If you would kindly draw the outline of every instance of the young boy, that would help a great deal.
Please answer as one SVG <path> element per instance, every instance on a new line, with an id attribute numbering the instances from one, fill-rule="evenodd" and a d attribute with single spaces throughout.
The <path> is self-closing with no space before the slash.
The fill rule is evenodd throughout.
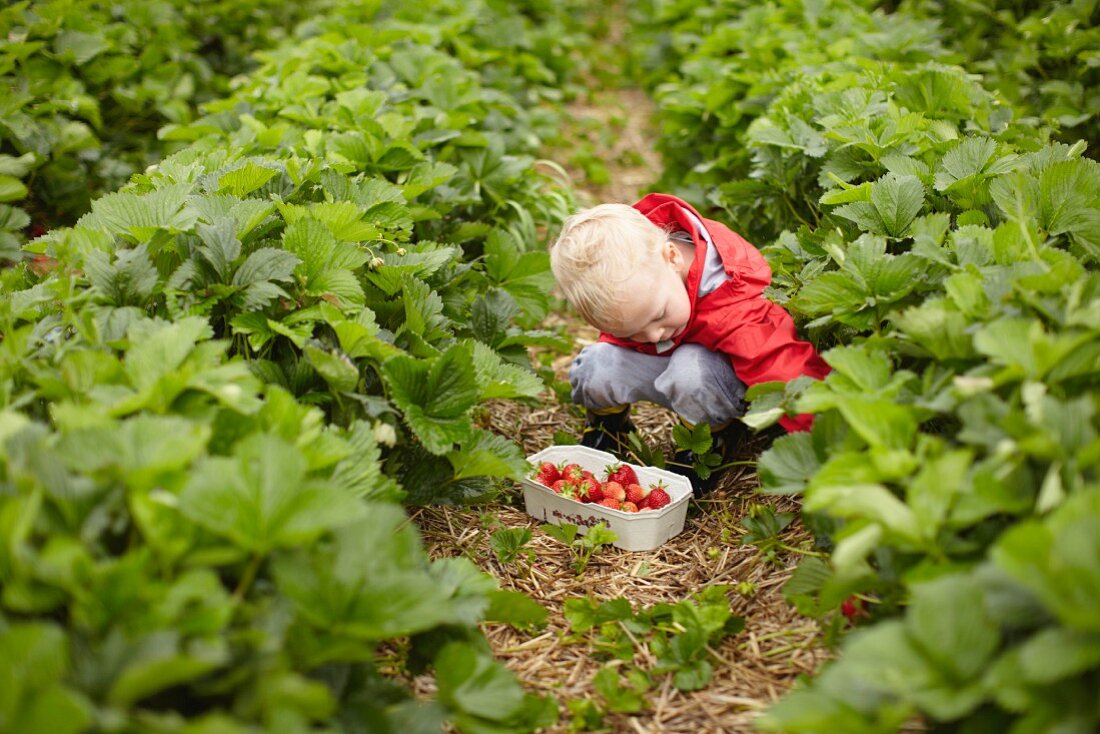
<path id="1" fill-rule="evenodd" d="M 628 415 L 631 403 L 646 399 L 675 411 L 686 424 L 709 423 L 723 462 L 748 429 L 737 419 L 744 414 L 743 398 L 747 385 L 776 380 L 788 381 L 803 374 L 822 379 L 830 369 L 808 342 L 797 339 L 791 315 L 761 295 L 771 279 L 770 269 L 756 248 L 721 223 L 702 218 L 689 204 L 668 194 L 650 194 L 634 205 L 604 204 L 577 213 L 564 222 L 562 232 L 550 251 L 552 270 L 565 296 L 588 322 L 602 331 L 598 342 L 581 350 L 570 370 L 573 400 L 588 409 L 583 444 L 622 455 L 626 434 L 635 429 Z M 694 456 L 680 451 L 671 468 L 687 475 L 698 497 L 715 486 L 716 473 L 703 482 L 691 469 Z M 781 418 L 780 423 L 787 431 L 808 430 L 812 415 Z"/>

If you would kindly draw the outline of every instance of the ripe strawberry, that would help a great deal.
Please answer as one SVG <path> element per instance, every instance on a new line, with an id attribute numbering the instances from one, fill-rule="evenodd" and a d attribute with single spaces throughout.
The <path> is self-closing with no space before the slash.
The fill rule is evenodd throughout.
<path id="1" fill-rule="evenodd" d="M 583 484 L 589 484 L 588 489 L 581 496 L 581 501 L 584 502 L 591 503 L 598 502 L 604 498 L 602 487 L 598 482 L 586 482 Z"/>
<path id="2" fill-rule="evenodd" d="M 671 499 L 667 492 L 660 483 L 652 488 L 646 499 L 646 504 L 649 509 L 657 510 L 666 506 L 670 503 Z"/>
<path id="3" fill-rule="evenodd" d="M 607 481 L 613 481 L 617 482 L 625 487 L 631 484 L 639 484 L 637 476 L 634 470 L 630 465 L 622 463 L 607 465 L 605 470 L 607 474 Z"/>
<path id="4" fill-rule="evenodd" d="M 598 502 L 599 505 L 613 509 L 621 509 L 621 501 L 611 497 L 606 497 Z"/>
<path id="5" fill-rule="evenodd" d="M 562 495 L 571 499 L 578 500 L 579 502 L 578 483 L 566 479 L 563 488 Z"/>
<path id="6" fill-rule="evenodd" d="M 622 504 L 621 509 L 626 512 L 636 513 L 640 510 L 637 505 L 633 502 L 627 501 Z"/>
<path id="7" fill-rule="evenodd" d="M 564 466 L 561 470 L 561 477 L 572 481 L 577 482 L 584 479 L 584 471 L 579 464 L 573 463 Z"/>
<path id="8" fill-rule="evenodd" d="M 583 503 L 587 503 L 592 501 L 589 497 L 596 488 L 594 484 L 589 479 L 584 479 L 575 484 L 576 490 L 576 496 L 575 498 Z"/>
<path id="9" fill-rule="evenodd" d="M 858 619 L 870 616 L 862 600 L 853 595 L 845 599 L 841 605 L 841 612 L 851 623 L 855 623 Z"/>
<path id="10" fill-rule="evenodd" d="M 643 487 L 635 483 L 626 486 L 625 491 L 625 499 L 639 507 L 640 507 L 643 500 L 645 500 L 649 493 Z"/>
<path id="11" fill-rule="evenodd" d="M 550 462 L 542 462 L 536 470 L 535 477 L 535 481 L 547 487 L 552 487 L 554 483 L 562 478 L 559 468 L 554 464 Z"/>
<path id="12" fill-rule="evenodd" d="M 551 487 L 553 491 L 559 494 L 562 494 L 566 485 L 567 485 L 567 481 L 563 479 L 556 480 Z"/>
<path id="13" fill-rule="evenodd" d="M 603 493 L 605 497 L 612 498 L 620 502 L 624 501 L 626 498 L 626 493 L 623 487 L 619 482 L 609 481 L 603 485 Z"/>

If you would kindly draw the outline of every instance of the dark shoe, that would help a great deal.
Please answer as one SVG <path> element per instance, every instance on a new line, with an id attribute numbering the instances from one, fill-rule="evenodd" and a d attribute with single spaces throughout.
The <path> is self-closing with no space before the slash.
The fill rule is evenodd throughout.
<path id="1" fill-rule="evenodd" d="M 730 462 L 740 448 L 752 435 L 751 429 L 739 420 L 735 420 L 712 435 L 712 445 L 709 453 L 718 455 L 718 461 L 704 478 L 697 473 L 695 452 L 688 450 L 680 450 L 675 453 L 672 462 L 667 466 L 668 470 L 684 476 L 690 481 L 695 498 L 699 499 L 714 490 L 726 469 L 724 465 Z"/>
<path id="2" fill-rule="evenodd" d="M 591 410 L 587 411 L 585 427 L 580 441 L 582 445 L 612 454 L 622 460 L 627 460 L 629 451 L 627 439 L 628 435 L 637 430 L 630 418 L 629 405 L 617 413 L 599 414 Z"/>

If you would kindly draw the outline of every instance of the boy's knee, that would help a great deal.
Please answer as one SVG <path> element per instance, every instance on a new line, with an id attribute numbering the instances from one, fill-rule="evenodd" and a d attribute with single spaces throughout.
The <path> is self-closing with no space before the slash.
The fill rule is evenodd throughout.
<path id="1" fill-rule="evenodd" d="M 684 344 L 674 352 L 669 372 L 677 376 L 682 376 L 688 381 L 724 382 L 736 378 L 728 358 L 724 354 L 710 350 L 698 344 Z"/>
<path id="2" fill-rule="evenodd" d="M 609 343 L 599 342 L 582 349 L 571 365 L 569 376 L 573 401 L 591 407 L 596 407 L 606 401 L 607 387 L 616 379 L 619 348 Z"/>
<path id="3" fill-rule="evenodd" d="M 681 345 L 674 354 L 670 367 L 657 381 L 656 386 L 668 399 L 673 409 L 692 422 L 706 421 L 712 423 L 719 423 L 743 413 L 743 399 L 745 387 L 736 376 L 726 356 L 696 344 Z"/>

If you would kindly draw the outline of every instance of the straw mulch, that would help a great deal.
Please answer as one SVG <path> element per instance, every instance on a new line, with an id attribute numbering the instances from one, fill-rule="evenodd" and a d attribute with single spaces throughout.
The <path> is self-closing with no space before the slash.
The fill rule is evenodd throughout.
<path id="1" fill-rule="evenodd" d="M 501 587 L 523 591 L 549 610 L 549 623 L 540 633 L 525 633 L 499 624 L 485 625 L 485 633 L 496 654 L 531 691 L 555 698 L 561 706 L 562 720 L 551 732 L 568 732 L 567 700 L 581 698 L 600 700 L 592 686 L 593 675 L 606 663 L 591 659 L 587 644 L 565 641 L 571 631 L 561 612 L 566 599 L 588 595 L 599 601 L 625 596 L 637 608 L 662 602 L 677 603 L 710 584 L 754 583 L 758 591 L 750 597 L 730 594 L 733 612 L 745 618 L 745 629 L 713 651 L 714 678 L 704 690 L 681 694 L 666 680 L 660 681 L 651 698 L 651 709 L 638 715 L 610 714 L 604 720 L 613 732 L 750 732 L 755 715 L 789 688 L 798 674 L 812 672 L 826 657 L 815 621 L 800 617 L 779 593 L 801 555 L 793 553 L 778 556 L 779 565 L 764 559 L 756 547 L 739 543 L 746 530 L 740 524 L 749 506 L 765 502 L 778 511 L 798 510 L 792 501 L 754 494 L 757 483 L 753 466 L 731 467 L 710 499 L 692 503 L 684 531 L 652 552 L 628 552 L 610 547 L 600 548 L 581 575 L 574 572 L 572 551 L 538 529 L 540 523 L 526 514 L 518 487 L 498 504 L 476 508 L 422 507 L 412 514 L 432 557 L 466 556 L 500 581 Z M 553 431 L 577 432 L 581 425 L 575 414 L 549 397 L 537 410 L 502 402 L 495 404 L 489 416 L 492 429 L 519 440 L 527 455 L 553 443 Z M 537 561 L 529 568 L 523 560 L 502 565 L 490 549 L 489 536 L 499 526 L 531 528 Z M 648 443 L 671 453 L 672 414 L 656 406 L 637 405 L 633 419 Z M 779 536 L 788 547 L 810 547 L 810 536 L 795 522 Z M 763 447 L 757 444 L 743 447 L 740 458 L 750 463 Z M 647 668 L 648 651 L 640 646 L 634 663 Z M 578 337 L 578 348 L 592 339 L 590 331 Z M 564 371 L 568 357 L 557 366 Z"/>

